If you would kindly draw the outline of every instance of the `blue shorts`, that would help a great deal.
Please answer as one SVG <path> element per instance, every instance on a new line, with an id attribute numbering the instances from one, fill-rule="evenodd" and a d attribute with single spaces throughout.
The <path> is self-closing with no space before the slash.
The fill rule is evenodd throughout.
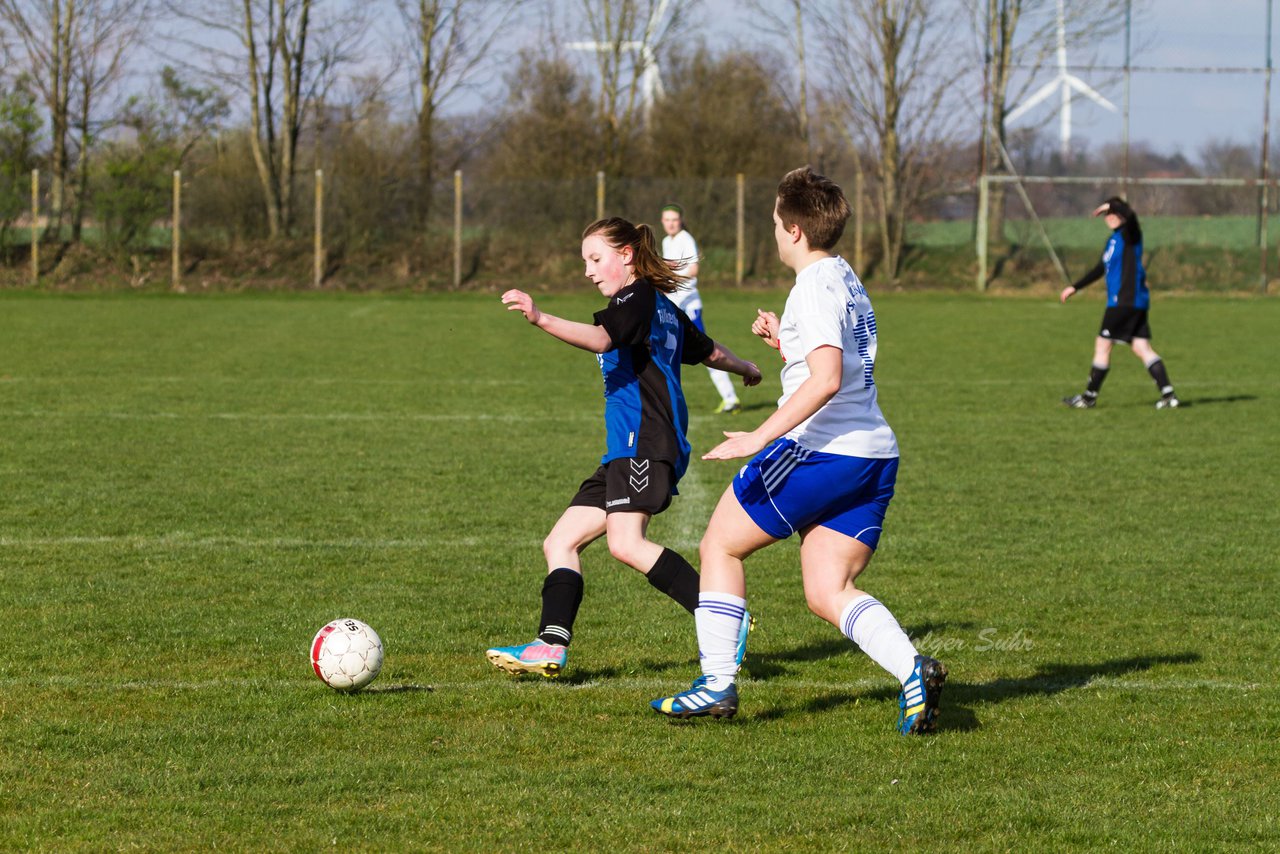
<path id="1" fill-rule="evenodd" d="M 778 540 L 813 525 L 819 525 L 858 540 L 874 550 L 878 544 L 886 511 L 894 492 L 898 458 L 872 459 L 812 451 L 789 439 L 781 438 L 772 443 L 740 470 L 733 483 L 734 492 L 741 506 L 761 529 Z"/>

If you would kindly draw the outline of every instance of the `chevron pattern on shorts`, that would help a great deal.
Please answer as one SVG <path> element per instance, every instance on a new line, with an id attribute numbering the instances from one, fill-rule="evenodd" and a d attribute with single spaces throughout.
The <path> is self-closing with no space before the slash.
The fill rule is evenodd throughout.
<path id="1" fill-rule="evenodd" d="M 634 458 L 630 460 L 631 470 L 631 474 L 629 479 L 632 489 L 638 492 L 642 491 L 647 488 L 649 482 L 649 478 L 647 474 L 650 464 L 648 459 L 639 460 Z"/>

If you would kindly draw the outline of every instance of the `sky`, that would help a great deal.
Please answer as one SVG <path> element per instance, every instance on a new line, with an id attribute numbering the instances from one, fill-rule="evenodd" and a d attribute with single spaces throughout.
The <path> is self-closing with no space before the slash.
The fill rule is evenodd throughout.
<path id="1" fill-rule="evenodd" d="M 1161 154 L 1181 153 L 1193 160 L 1208 142 L 1226 140 L 1259 146 L 1263 122 L 1264 74 L 1212 73 L 1186 74 L 1134 72 L 1130 83 L 1130 136 L 1135 143 L 1145 143 Z M 1134 65 L 1149 67 L 1190 66 L 1266 66 L 1268 0 L 1134 0 L 1135 12 L 1133 23 Z M 682 38 L 703 43 L 716 52 L 738 45 L 755 46 L 763 40 L 751 28 L 741 0 L 669 0 L 673 5 L 690 4 L 692 24 Z M 1073 145 L 1085 144 L 1092 150 L 1122 142 L 1123 119 L 1081 98 L 1073 103 Z M 468 112 L 499 95 L 506 68 L 491 73 L 488 83 L 449 104 L 450 111 Z M 1050 98 L 1009 128 L 1040 124 L 1050 138 L 1057 139 L 1056 99 Z M 1123 87 L 1118 75 L 1075 71 L 1119 107 L 1123 102 Z M 1122 66 L 1125 47 L 1122 34 L 1096 46 L 1099 61 Z M 579 0 L 549 0 L 557 24 L 571 31 Z M 1280 79 L 1272 79 L 1272 138 L 1280 136 Z M 527 25 L 514 30 L 511 48 L 542 35 L 542 28 Z M 377 17 L 391 28 L 399 19 L 385 0 Z M 806 33 L 811 61 L 817 60 L 817 35 L 811 25 Z M 791 7 L 790 0 L 758 0 L 781 10 Z M 1067 55 L 1070 63 L 1089 59 L 1085 50 Z M 1050 70 L 1039 75 L 1033 89 L 1053 78 Z M 982 71 L 975 62 L 972 72 L 976 81 Z M 1280 0 L 1275 0 L 1275 19 L 1280 19 Z M 926 0 L 931 3 L 958 3 L 962 0 Z M 1280 28 L 1280 20 L 1273 21 L 1273 33 Z M 592 70 L 583 56 L 584 72 Z M 1272 50 L 1280 56 L 1279 41 Z M 966 29 L 961 38 L 973 39 Z M 401 74 L 398 83 L 409 80 Z"/>
<path id="2" fill-rule="evenodd" d="M 1180 152 L 1192 158 L 1207 142 L 1225 139 L 1259 145 L 1263 122 L 1264 74 L 1184 74 L 1133 72 L 1130 93 L 1130 139 L 1145 142 L 1165 155 Z M 1132 38 L 1135 66 L 1266 66 L 1268 0 L 1135 0 L 1135 7 L 1146 6 L 1134 13 Z M 1079 98 L 1073 104 L 1073 141 L 1085 136 L 1091 150 L 1123 139 L 1123 119 Z M 711 47 L 727 46 L 747 37 L 738 23 L 739 0 L 702 0 L 701 25 L 697 30 Z M 1023 123 L 1053 122 L 1046 131 L 1057 138 L 1056 98 L 1029 111 Z M 1123 104 L 1123 86 L 1118 78 L 1105 86 L 1106 76 L 1075 72 L 1097 86 L 1117 107 Z M 1125 46 L 1122 35 L 1100 45 L 1100 61 L 1122 66 Z M 1280 110 L 1280 79 L 1272 79 L 1272 137 L 1276 131 L 1276 115 Z M 1280 19 L 1280 0 L 1275 0 L 1274 16 Z M 1045 73 L 1036 82 L 1048 83 L 1053 74 Z M 1273 45 L 1273 54 L 1280 53 L 1280 43 Z M 1078 61 L 1068 52 L 1068 62 Z M 1273 33 L 1280 22 L 1273 20 Z"/>

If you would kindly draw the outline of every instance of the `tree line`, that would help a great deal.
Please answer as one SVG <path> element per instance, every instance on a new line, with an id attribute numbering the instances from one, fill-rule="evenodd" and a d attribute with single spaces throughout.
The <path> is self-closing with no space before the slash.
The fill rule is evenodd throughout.
<path id="1" fill-rule="evenodd" d="M 703 242 L 730 242 L 733 175 L 747 175 L 754 237 L 766 239 L 772 190 L 782 172 L 805 162 L 847 184 L 865 186 L 877 274 L 893 280 L 902 268 L 910 221 L 923 217 L 962 214 L 979 163 L 996 170 L 1002 147 L 1023 170 L 1065 172 L 1100 167 L 1113 152 L 1081 150 L 1070 163 L 1048 151 L 1037 128 L 1014 133 L 1005 118 L 1053 59 L 1057 0 L 742 0 L 732 22 L 710 20 L 710 4 L 690 0 L 0 0 L 0 254 L 15 263 L 24 246 L 16 226 L 29 215 L 31 169 L 44 175 L 40 241 L 52 245 L 54 259 L 85 243 L 91 228 L 99 246 L 118 255 L 141 252 L 168 216 L 172 173 L 180 169 L 189 188 L 182 216 L 200 254 L 255 251 L 269 261 L 309 234 L 312 174 L 323 169 L 327 191 L 325 226 L 334 256 L 412 270 L 430 265 L 452 220 L 452 175 L 465 171 L 472 249 L 520 266 L 539 263 L 529 249 L 565 245 L 593 215 L 594 176 L 607 175 L 611 212 L 651 217 L 662 202 L 678 197 L 700 223 Z M 1123 26 L 1124 0 L 1067 0 L 1067 37 L 1081 61 Z M 1138 162 L 1183 171 L 1238 169 L 1249 150 L 1224 142 L 1203 153 L 1202 163 L 1174 162 L 1140 146 Z M 734 32 L 727 47 L 706 34 Z"/>

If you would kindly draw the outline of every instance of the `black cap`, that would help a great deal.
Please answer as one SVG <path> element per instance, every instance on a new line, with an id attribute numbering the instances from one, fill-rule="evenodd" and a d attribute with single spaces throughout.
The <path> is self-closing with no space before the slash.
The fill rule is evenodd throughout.
<path id="1" fill-rule="evenodd" d="M 1117 215 L 1123 219 L 1128 220 L 1133 218 L 1133 210 L 1123 199 L 1117 196 L 1112 196 L 1096 208 L 1093 215 L 1096 216 L 1111 214 Z"/>

